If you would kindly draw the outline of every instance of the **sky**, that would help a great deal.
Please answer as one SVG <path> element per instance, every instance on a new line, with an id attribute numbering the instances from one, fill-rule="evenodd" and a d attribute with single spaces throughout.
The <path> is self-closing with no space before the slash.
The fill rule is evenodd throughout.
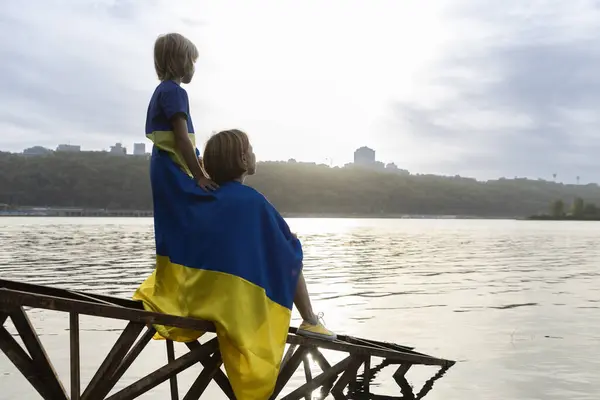
<path id="1" fill-rule="evenodd" d="M 59 143 L 80 144 L 84 150 L 101 150 L 121 141 L 131 151 L 134 142 L 145 142 L 144 129 L 147 104 L 158 81 L 154 71 L 152 49 L 157 35 L 168 32 L 181 32 L 195 43 L 200 53 L 193 82 L 184 86 L 188 93 L 200 151 L 211 132 L 236 127 L 248 132 L 259 160 L 295 160 L 341 165 L 352 161 L 354 149 L 366 145 L 376 150 L 376 159 L 419 173 L 469 176 L 481 179 L 513 176 L 550 179 L 555 172 L 559 181 L 574 182 L 579 175 L 582 183 L 600 180 L 600 72 L 600 6 L 597 1 L 577 0 L 329 0 L 325 1 L 227 0 L 198 1 L 188 0 L 3 0 L 0 4 L 0 150 L 18 152 L 35 144 L 55 149 Z"/>

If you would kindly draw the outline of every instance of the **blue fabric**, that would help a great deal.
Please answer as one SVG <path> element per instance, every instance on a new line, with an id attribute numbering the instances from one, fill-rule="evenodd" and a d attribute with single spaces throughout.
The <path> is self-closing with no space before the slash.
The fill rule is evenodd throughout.
<path id="1" fill-rule="evenodd" d="M 145 130 L 147 135 L 157 131 L 172 131 L 171 118 L 178 113 L 185 115 L 187 122 L 188 133 L 193 134 L 194 129 L 190 113 L 188 96 L 186 91 L 180 85 L 173 81 L 169 80 L 160 83 L 156 88 L 152 96 L 148 107 Z"/>
<path id="2" fill-rule="evenodd" d="M 291 234 L 289 227 L 283 218 L 264 196 L 254 189 L 238 182 L 223 183 L 215 192 L 205 192 L 175 164 L 166 152 L 154 147 L 150 169 L 154 208 L 156 251 L 158 256 L 168 256 L 171 262 L 193 268 L 216 271 L 236 275 L 264 289 L 268 298 L 281 305 L 291 309 L 298 277 L 302 269 L 303 252 L 300 241 Z"/>

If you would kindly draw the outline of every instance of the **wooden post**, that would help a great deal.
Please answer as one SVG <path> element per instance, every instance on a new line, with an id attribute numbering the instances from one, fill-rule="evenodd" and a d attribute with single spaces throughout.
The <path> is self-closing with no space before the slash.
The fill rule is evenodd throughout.
<path id="1" fill-rule="evenodd" d="M 177 377 L 175 374 L 170 379 L 171 400 L 179 400 L 178 390 Z M 175 358 L 174 349 L 174 345 L 172 340 L 166 340 L 167 355 L 168 363 L 174 362 Z"/>
<path id="2" fill-rule="evenodd" d="M 75 312 L 70 312 L 70 366 L 71 400 L 80 400 L 80 348 L 79 325 L 79 315 Z"/>

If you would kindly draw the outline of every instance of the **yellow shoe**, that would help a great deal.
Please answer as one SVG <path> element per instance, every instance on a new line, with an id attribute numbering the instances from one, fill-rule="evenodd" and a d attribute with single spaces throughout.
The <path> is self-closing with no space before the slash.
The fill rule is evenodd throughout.
<path id="1" fill-rule="evenodd" d="M 323 315 L 321 312 L 318 316 L 317 324 L 313 324 L 307 321 L 303 321 L 297 331 L 297 335 L 327 340 L 331 341 L 336 340 L 337 337 L 335 333 L 325 328 L 324 324 L 318 320 L 322 320 Z"/>

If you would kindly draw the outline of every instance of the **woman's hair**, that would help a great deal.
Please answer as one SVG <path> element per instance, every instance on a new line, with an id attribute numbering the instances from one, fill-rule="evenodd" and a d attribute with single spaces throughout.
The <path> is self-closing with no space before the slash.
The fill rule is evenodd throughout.
<path id="1" fill-rule="evenodd" d="M 236 129 L 219 132 L 210 137 L 205 146 L 203 158 L 203 166 L 206 172 L 213 181 L 218 184 L 237 179 L 248 171 L 248 166 L 241 157 L 249 152 L 249 139 L 245 132 Z"/>
<path id="2" fill-rule="evenodd" d="M 154 64 L 157 75 L 160 81 L 182 78 L 193 71 L 193 65 L 199 54 L 195 45 L 188 39 L 182 35 L 177 33 L 170 33 L 159 36 L 156 40 L 154 47 Z"/>

